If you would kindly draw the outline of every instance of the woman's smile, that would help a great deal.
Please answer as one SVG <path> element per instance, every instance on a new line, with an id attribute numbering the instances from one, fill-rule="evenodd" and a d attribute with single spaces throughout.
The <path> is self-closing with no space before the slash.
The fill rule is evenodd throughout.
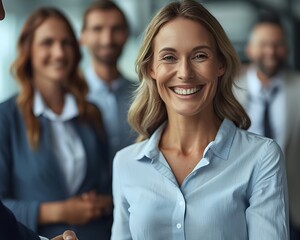
<path id="1" fill-rule="evenodd" d="M 195 86 L 189 86 L 181 87 L 183 86 L 178 87 L 180 86 L 172 87 L 170 88 L 173 92 L 179 95 L 187 96 L 188 95 L 192 95 L 197 93 L 202 89 L 203 85 L 199 85 Z"/>

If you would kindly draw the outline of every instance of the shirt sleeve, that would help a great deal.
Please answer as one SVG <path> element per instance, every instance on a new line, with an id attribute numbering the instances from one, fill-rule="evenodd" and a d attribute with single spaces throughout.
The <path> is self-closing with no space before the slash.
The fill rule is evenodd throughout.
<path id="1" fill-rule="evenodd" d="M 129 227 L 129 204 L 126 199 L 122 188 L 122 183 L 121 178 L 119 172 L 121 169 L 119 163 L 121 160 L 119 155 L 117 154 L 113 162 L 113 190 L 114 212 L 114 216 L 113 218 L 114 220 L 112 228 L 112 233 L 111 240 L 128 240 L 132 239 Z"/>
<path id="2" fill-rule="evenodd" d="M 285 168 L 284 158 L 279 146 L 274 141 L 270 141 L 266 146 L 265 152 L 260 158 L 253 175 L 253 179 L 250 193 L 249 206 L 246 211 L 246 217 L 248 229 L 249 240 L 263 239 L 282 240 L 289 240 L 289 222 L 288 209 L 287 184 Z"/>

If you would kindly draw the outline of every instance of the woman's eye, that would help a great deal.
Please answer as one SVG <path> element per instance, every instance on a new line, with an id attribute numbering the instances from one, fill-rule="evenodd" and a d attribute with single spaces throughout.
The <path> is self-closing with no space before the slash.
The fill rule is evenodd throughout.
<path id="1" fill-rule="evenodd" d="M 194 58 L 194 59 L 199 60 L 203 60 L 207 58 L 207 55 L 205 54 L 196 54 Z"/>
<path id="2" fill-rule="evenodd" d="M 64 40 L 63 43 L 64 46 L 72 46 L 73 45 L 73 41 L 68 39 L 69 40 Z"/>
<path id="3" fill-rule="evenodd" d="M 41 42 L 42 47 L 43 46 L 50 46 L 52 43 L 53 42 L 49 39 L 47 39 Z"/>
<path id="4" fill-rule="evenodd" d="M 176 59 L 171 55 L 167 55 L 166 57 L 165 55 L 162 59 L 166 61 L 173 61 Z"/>

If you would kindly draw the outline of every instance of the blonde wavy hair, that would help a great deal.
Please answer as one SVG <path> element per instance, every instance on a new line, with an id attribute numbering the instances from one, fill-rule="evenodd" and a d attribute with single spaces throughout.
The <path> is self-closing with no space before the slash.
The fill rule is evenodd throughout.
<path id="1" fill-rule="evenodd" d="M 153 54 L 153 40 L 161 28 L 167 23 L 178 17 L 189 19 L 197 22 L 204 26 L 212 35 L 215 40 L 218 55 L 226 70 L 224 74 L 220 79 L 217 89 L 216 95 L 214 99 L 214 110 L 218 117 L 223 120 L 225 118 L 230 119 L 238 128 L 247 129 L 250 125 L 250 120 L 244 109 L 238 102 L 234 96 L 232 90 L 235 78 L 238 73 L 240 65 L 239 58 L 235 50 L 219 22 L 202 5 L 192 0 L 182 0 L 184 1 L 170 3 L 160 10 L 154 17 L 147 27 L 136 62 L 136 69 L 140 82 L 139 86 L 134 94 L 133 101 L 129 110 L 128 117 L 128 121 L 132 128 L 140 134 L 137 140 L 138 142 L 150 137 L 155 130 L 167 119 L 167 114 L 165 105 L 159 95 L 156 84 L 149 74 L 152 62 Z"/>
<path id="2" fill-rule="evenodd" d="M 102 129 L 101 122 L 101 115 L 96 107 L 90 104 L 86 100 L 86 95 L 88 91 L 88 87 L 79 69 L 79 65 L 81 58 L 80 48 L 79 47 L 76 36 L 70 23 L 63 13 L 55 8 L 49 7 L 45 7 L 39 9 L 32 13 L 26 21 L 22 29 L 18 40 L 17 47 L 18 52 L 16 60 L 13 63 L 10 70 L 20 86 L 20 91 L 17 99 L 17 103 L 24 119 L 29 143 L 32 149 L 37 149 L 40 137 L 40 125 L 38 119 L 34 116 L 32 107 L 33 107 L 34 92 L 33 79 L 33 74 L 31 50 L 35 32 L 48 18 L 56 18 L 62 20 L 66 25 L 69 30 L 73 42 L 74 60 L 74 65 L 69 77 L 64 83 L 64 90 L 74 95 L 76 99 L 79 111 L 80 119 L 84 118 L 91 122 L 97 129 Z"/>

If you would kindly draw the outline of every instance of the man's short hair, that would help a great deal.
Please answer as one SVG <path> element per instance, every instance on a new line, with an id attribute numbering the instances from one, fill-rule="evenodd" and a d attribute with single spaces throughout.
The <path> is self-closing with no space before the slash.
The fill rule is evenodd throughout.
<path id="1" fill-rule="evenodd" d="M 94 2 L 93 2 L 86 10 L 83 17 L 83 22 L 82 31 L 84 31 L 86 27 L 87 17 L 88 16 L 90 12 L 97 10 L 103 11 L 114 10 L 118 11 L 121 15 L 123 19 L 125 28 L 128 30 L 129 30 L 129 25 L 126 17 L 124 13 L 118 5 L 112 1 L 108 0 L 98 0 Z"/>

